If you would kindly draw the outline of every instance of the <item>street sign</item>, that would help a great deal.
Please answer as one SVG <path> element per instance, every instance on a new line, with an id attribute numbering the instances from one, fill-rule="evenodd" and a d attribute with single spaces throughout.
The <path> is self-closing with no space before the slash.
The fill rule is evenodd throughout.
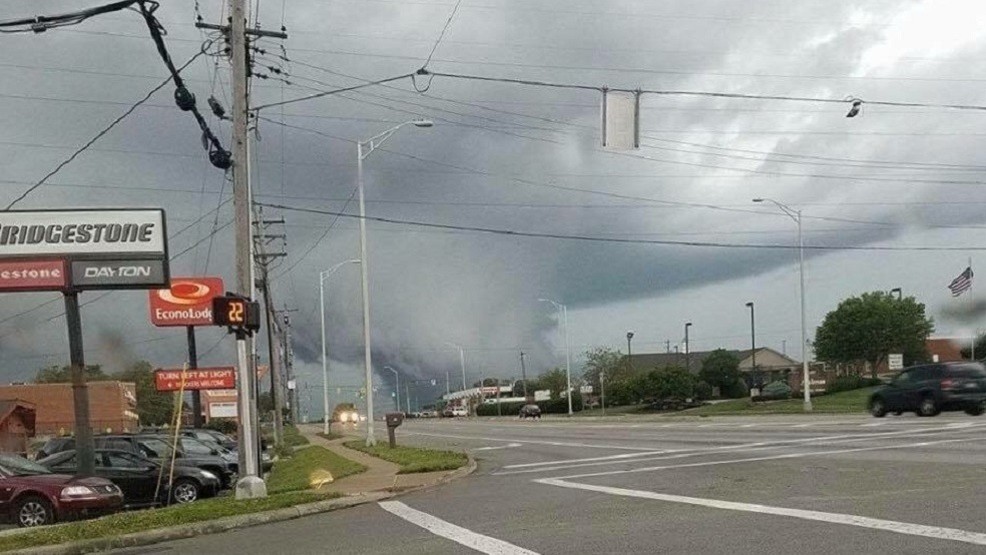
<path id="1" fill-rule="evenodd" d="M 551 390 L 538 390 L 534 392 L 534 397 L 535 401 L 546 401 L 550 400 L 551 396 Z"/>
<path id="2" fill-rule="evenodd" d="M 888 355 L 888 366 L 889 370 L 900 370 L 904 368 L 903 359 L 903 355 L 899 353 L 892 353 Z"/>
<path id="3" fill-rule="evenodd" d="M 38 291 L 63 290 L 67 285 L 67 276 L 65 270 L 65 263 L 61 260 L 18 260 L 0 262 L 0 291 Z"/>
<path id="4" fill-rule="evenodd" d="M 202 368 L 184 371 L 185 376 L 184 391 L 204 390 L 231 389 L 235 388 L 235 367 L 220 367 Z M 182 390 L 182 369 L 160 369 L 155 371 L 155 384 L 156 390 L 161 392 Z"/>
<path id="5" fill-rule="evenodd" d="M 145 289 L 149 287 L 167 285 L 167 262 L 162 259 L 156 259 L 138 260 L 75 260 L 71 262 L 71 269 L 72 285 L 77 288 L 90 289 L 121 289 L 134 288 Z"/>
<path id="6" fill-rule="evenodd" d="M 495 386 L 488 386 L 480 388 L 482 394 L 491 396 L 499 394 L 499 387 Z"/>
<path id="7" fill-rule="evenodd" d="M 214 325 L 212 299 L 224 293 L 224 283 L 221 277 L 176 277 L 171 279 L 169 288 L 149 291 L 150 315 L 151 323 L 156 326 L 193 326 Z"/>
<path id="8" fill-rule="evenodd" d="M 593 392 L 593 386 L 589 385 L 584 385 L 580 387 L 580 393 L 583 394 L 592 394 Z"/>

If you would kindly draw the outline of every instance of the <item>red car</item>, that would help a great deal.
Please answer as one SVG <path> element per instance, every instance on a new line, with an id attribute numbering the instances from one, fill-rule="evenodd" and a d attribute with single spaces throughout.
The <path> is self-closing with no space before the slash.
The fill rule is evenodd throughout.
<path id="1" fill-rule="evenodd" d="M 120 510 L 123 505 L 123 495 L 120 489 L 107 479 L 96 477 L 79 477 L 63 474 L 56 474 L 36 463 L 15 455 L 0 454 L 0 512 L 20 527 L 33 527 L 76 518 L 106 514 Z"/>

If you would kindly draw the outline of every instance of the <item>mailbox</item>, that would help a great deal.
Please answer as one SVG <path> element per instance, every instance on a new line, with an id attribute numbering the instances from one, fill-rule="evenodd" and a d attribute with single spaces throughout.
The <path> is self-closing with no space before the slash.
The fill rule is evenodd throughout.
<path id="1" fill-rule="evenodd" d="M 402 424 L 404 419 L 404 414 L 399 412 L 395 412 L 391 413 L 387 413 L 385 417 L 388 433 L 389 444 L 391 448 L 396 447 L 396 441 L 395 432 L 396 428 Z"/>
<path id="2" fill-rule="evenodd" d="M 403 413 L 396 412 L 392 413 L 386 413 L 386 423 L 387 427 L 397 427 L 401 425 L 404 419 Z"/>

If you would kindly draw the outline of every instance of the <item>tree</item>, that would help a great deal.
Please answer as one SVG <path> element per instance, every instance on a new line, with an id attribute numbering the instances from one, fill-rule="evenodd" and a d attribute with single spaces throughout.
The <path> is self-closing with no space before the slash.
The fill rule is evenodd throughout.
<path id="1" fill-rule="evenodd" d="M 702 363 L 699 378 L 710 386 L 720 388 L 720 396 L 731 397 L 736 393 L 738 383 L 741 377 L 739 366 L 740 360 L 736 355 L 723 349 L 716 349 Z"/>
<path id="2" fill-rule="evenodd" d="M 647 374 L 652 396 L 658 399 L 686 399 L 694 396 L 695 386 L 698 380 L 686 368 L 673 366 L 654 370 Z"/>
<path id="3" fill-rule="evenodd" d="M 566 372 L 560 368 L 555 368 L 538 376 L 537 384 L 539 389 L 547 389 L 551 391 L 551 396 L 553 399 L 564 398 L 563 392 L 567 389 L 567 379 Z"/>
<path id="4" fill-rule="evenodd" d="M 129 368 L 110 375 L 109 379 L 135 383 L 137 402 L 136 410 L 143 425 L 158 425 L 172 422 L 174 418 L 173 414 L 175 405 L 174 393 L 158 392 L 156 389 L 152 365 L 146 361 L 138 361 Z"/>
<path id="5" fill-rule="evenodd" d="M 72 380 L 70 370 L 70 366 L 52 366 L 38 370 L 35 379 L 35 383 L 70 383 Z M 99 365 L 87 365 L 84 369 L 84 376 L 86 381 L 105 381 L 111 379 L 110 376 L 106 375 Z"/>
<path id="6" fill-rule="evenodd" d="M 910 296 L 899 300 L 889 293 L 876 291 L 843 300 L 835 310 L 828 313 L 816 332 L 815 349 L 817 358 L 828 361 L 846 363 L 863 360 L 870 364 L 872 377 L 876 377 L 877 368 L 886 358 L 889 353 L 903 353 L 906 365 L 928 359 L 925 341 L 934 329 L 933 320 L 925 315 L 925 306 Z"/>
<path id="7" fill-rule="evenodd" d="M 584 366 L 583 379 L 586 383 L 592 386 L 596 395 L 600 394 L 600 374 L 605 380 L 606 405 L 618 405 L 635 403 L 641 399 L 640 392 L 647 387 L 643 385 L 645 373 L 628 368 L 626 357 L 616 350 L 603 347 L 598 347 L 585 352 L 584 356 L 586 362 Z"/>

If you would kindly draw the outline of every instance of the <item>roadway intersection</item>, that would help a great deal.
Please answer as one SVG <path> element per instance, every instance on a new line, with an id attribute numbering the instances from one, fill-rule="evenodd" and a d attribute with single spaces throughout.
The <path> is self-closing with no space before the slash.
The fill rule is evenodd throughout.
<path id="1" fill-rule="evenodd" d="M 269 525 L 117 552 L 121 554 L 179 553 L 256 554 L 284 553 L 415 554 L 468 553 L 526 554 L 607 553 L 718 553 L 821 554 L 885 552 L 910 553 L 981 553 L 986 551 L 986 520 L 982 517 L 986 487 L 986 419 L 957 414 L 936 417 L 794 416 L 695 418 L 556 418 L 523 422 L 513 418 L 408 421 L 399 431 L 399 441 L 422 446 L 469 450 L 479 461 L 479 469 L 471 476 L 440 487 L 401 496 L 391 501 Z"/>

